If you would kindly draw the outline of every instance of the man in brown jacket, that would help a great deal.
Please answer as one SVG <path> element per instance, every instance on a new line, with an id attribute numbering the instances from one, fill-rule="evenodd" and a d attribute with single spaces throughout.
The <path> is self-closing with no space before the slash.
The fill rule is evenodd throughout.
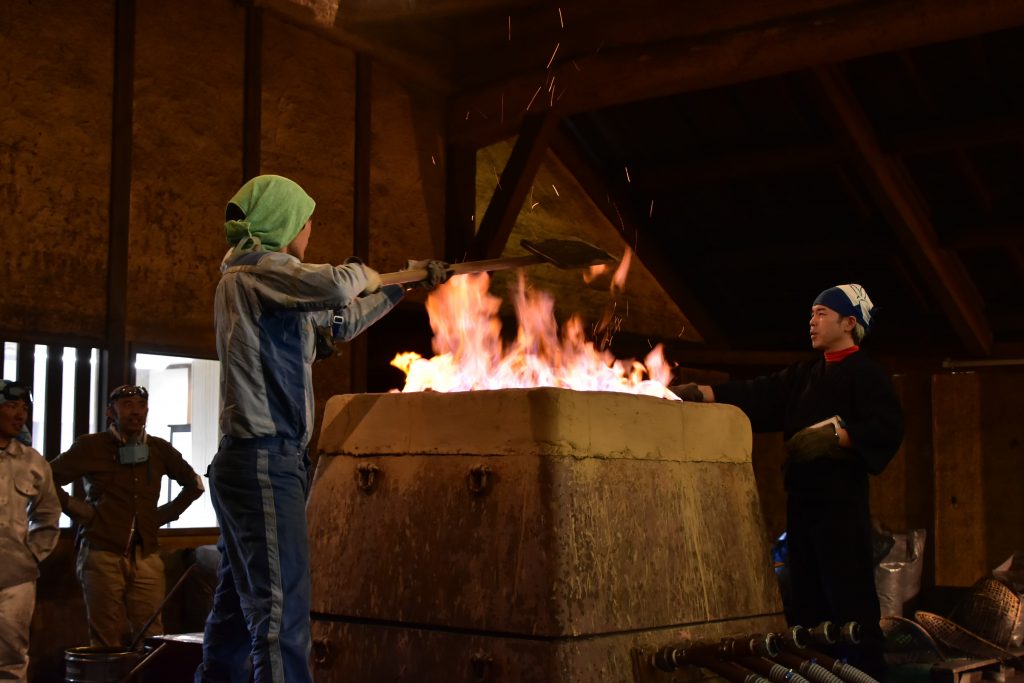
<path id="1" fill-rule="evenodd" d="M 184 510 L 204 492 L 202 480 L 169 442 L 146 434 L 145 425 L 148 414 L 148 392 L 145 387 L 123 385 L 109 395 L 107 414 L 110 426 L 107 431 L 80 437 L 69 450 L 51 462 L 54 480 L 59 487 L 82 477 L 85 485 L 85 502 L 68 496 L 64 491 L 58 491 L 65 512 L 80 524 L 77 572 L 85 598 L 91 645 L 120 648 L 130 643 L 157 609 L 165 594 L 164 566 L 158 550 L 158 527 L 178 518 Z M 183 487 L 173 501 L 158 506 L 162 480 L 165 475 Z M 162 619 L 158 614 L 146 630 L 146 636 L 162 633 Z"/>

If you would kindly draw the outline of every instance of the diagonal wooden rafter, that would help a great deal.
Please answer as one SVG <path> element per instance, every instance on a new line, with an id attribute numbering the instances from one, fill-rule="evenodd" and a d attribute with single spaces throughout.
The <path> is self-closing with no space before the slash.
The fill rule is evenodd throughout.
<path id="1" fill-rule="evenodd" d="M 571 136 L 560 130 L 552 137 L 551 148 L 558 159 L 575 178 L 593 203 L 629 244 L 633 244 L 638 236 L 645 232 L 624 207 L 629 204 L 620 197 L 620 193 L 609 185 L 600 172 L 596 170 Z M 723 333 L 703 305 L 680 278 L 670 262 L 655 248 L 636 253 L 635 257 L 644 265 L 692 325 L 699 336 L 706 342 L 721 343 L 725 342 Z"/>
<path id="2" fill-rule="evenodd" d="M 513 134 L 522 115 L 552 106 L 564 117 L 625 103 L 722 86 L 797 71 L 822 64 L 938 42 L 964 38 L 1024 24 L 1024 4 L 1018 0 L 987 0 L 982 7 L 962 0 L 883 0 L 876 2 L 852 2 L 703 35 L 601 49 L 585 54 L 559 53 L 553 64 L 457 94 L 452 101 L 449 135 L 451 140 L 470 141 L 481 147 Z M 533 99 L 538 90 L 554 82 L 557 97 Z"/>
<path id="3" fill-rule="evenodd" d="M 557 119 L 549 111 L 525 118 L 521 131 L 482 219 L 475 239 L 470 248 L 470 256 L 475 259 L 488 259 L 500 257 L 511 233 L 524 201 L 547 151 L 550 138 L 557 125 Z"/>
<path id="4" fill-rule="evenodd" d="M 933 294 L 940 303 L 961 340 L 971 352 L 990 355 L 992 350 L 992 332 L 983 312 L 982 299 L 956 254 L 940 244 L 926 211 L 908 175 L 899 162 L 882 151 L 871 125 L 838 67 L 816 67 L 814 73 L 839 130 L 849 144 L 870 187 L 875 191 L 893 227 Z"/>

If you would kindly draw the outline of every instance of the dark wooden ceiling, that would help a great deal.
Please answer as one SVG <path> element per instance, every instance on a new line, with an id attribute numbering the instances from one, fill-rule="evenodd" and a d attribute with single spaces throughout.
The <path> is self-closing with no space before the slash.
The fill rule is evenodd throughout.
<path id="1" fill-rule="evenodd" d="M 521 174 L 530 175 L 538 150 L 552 149 L 628 239 L 641 245 L 637 253 L 712 347 L 793 352 L 807 348 L 805 321 L 812 297 L 826 286 L 855 280 L 865 286 L 880 310 L 871 346 L 884 352 L 1024 356 L 1024 2 L 1004 0 L 733 0 L 729 2 L 570 0 L 561 3 L 524 0 L 352 0 L 271 0 L 259 4 L 300 17 L 313 5 L 319 27 L 449 100 L 449 151 L 474 149 L 522 132 Z M 481 223 L 482 254 L 501 247 L 509 231 L 499 220 L 491 227 Z M 516 197 L 496 192 L 496 205 L 514 221 Z"/>

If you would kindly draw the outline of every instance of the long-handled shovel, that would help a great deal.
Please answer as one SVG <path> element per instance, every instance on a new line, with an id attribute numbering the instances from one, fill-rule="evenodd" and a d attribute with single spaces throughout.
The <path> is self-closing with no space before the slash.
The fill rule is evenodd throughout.
<path id="1" fill-rule="evenodd" d="M 456 275 L 510 269 L 532 265 L 548 263 L 562 269 L 577 269 L 614 261 L 613 257 L 603 250 L 584 241 L 573 239 L 546 239 L 535 243 L 525 239 L 520 241 L 520 245 L 532 253 L 528 255 L 449 264 L 448 275 Z M 411 269 L 380 275 L 382 284 L 401 284 L 421 281 L 429 275 L 427 269 Z"/>
<path id="2" fill-rule="evenodd" d="M 150 618 L 143 625 L 128 647 L 127 652 L 133 652 L 148 628 L 161 612 L 188 577 L 199 565 L 193 564 L 186 569 L 172 588 L 167 593 L 164 598 Z M 143 656 L 139 662 L 127 675 L 120 679 L 119 683 L 129 683 L 147 666 L 153 662 L 165 649 L 169 643 L 165 642 Z"/>

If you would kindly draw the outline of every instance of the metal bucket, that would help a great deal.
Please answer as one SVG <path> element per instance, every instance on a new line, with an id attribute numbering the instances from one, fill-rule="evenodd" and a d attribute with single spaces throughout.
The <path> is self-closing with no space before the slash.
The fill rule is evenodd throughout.
<path id="1" fill-rule="evenodd" d="M 111 648 L 85 646 L 66 649 L 65 654 L 65 683 L 118 683 L 128 675 L 145 655 L 139 651 L 127 651 L 120 648 Z"/>

